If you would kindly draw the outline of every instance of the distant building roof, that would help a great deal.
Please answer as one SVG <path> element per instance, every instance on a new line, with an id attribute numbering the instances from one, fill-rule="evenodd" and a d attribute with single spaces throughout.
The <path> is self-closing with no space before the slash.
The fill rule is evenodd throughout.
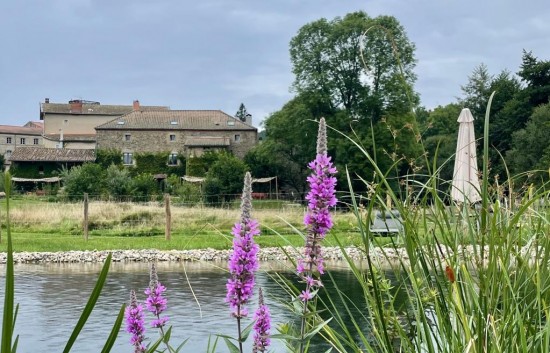
<path id="1" fill-rule="evenodd" d="M 256 128 L 242 121 L 219 110 L 168 110 L 166 111 L 134 111 L 104 124 L 98 126 L 95 130 L 257 130 Z"/>
<path id="2" fill-rule="evenodd" d="M 29 121 L 23 126 L 25 127 L 36 128 L 43 129 L 44 127 L 44 123 L 41 121 Z"/>
<path id="3" fill-rule="evenodd" d="M 42 128 L 38 128 L 19 126 L 4 125 L 0 125 L 0 133 L 5 134 L 9 134 L 30 135 L 35 135 L 40 136 L 42 133 Z"/>
<path id="4" fill-rule="evenodd" d="M 78 149 L 48 148 L 26 147 L 16 147 L 8 159 L 13 162 L 91 162 L 95 161 L 95 151 L 90 149 Z"/>
<path id="5" fill-rule="evenodd" d="M 70 103 L 41 103 L 41 112 L 40 119 L 43 120 L 43 115 L 46 113 L 63 114 L 86 115 L 122 115 L 134 111 L 134 105 L 102 105 L 98 103 L 91 104 L 87 103 L 83 103 L 78 106 L 78 110 L 75 110 L 75 106 Z M 169 110 L 169 107 L 163 106 L 139 106 L 139 110 Z"/>

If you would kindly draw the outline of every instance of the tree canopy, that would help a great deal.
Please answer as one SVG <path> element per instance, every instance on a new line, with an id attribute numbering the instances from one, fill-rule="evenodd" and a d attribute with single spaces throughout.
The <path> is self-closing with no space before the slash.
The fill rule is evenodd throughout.
<path id="1" fill-rule="evenodd" d="M 388 16 L 370 17 L 364 12 L 353 12 L 342 18 L 338 17 L 330 21 L 323 18 L 304 25 L 292 39 L 290 45 L 290 54 L 295 76 L 294 87 L 298 93 L 312 92 L 333 109 L 341 108 L 362 118 L 368 117 L 377 120 L 388 110 L 401 112 L 410 110 L 412 104 L 417 104 L 418 98 L 411 90 L 416 77 L 413 71 L 415 64 L 414 52 L 415 46 L 407 37 L 404 29 L 394 17 Z"/>

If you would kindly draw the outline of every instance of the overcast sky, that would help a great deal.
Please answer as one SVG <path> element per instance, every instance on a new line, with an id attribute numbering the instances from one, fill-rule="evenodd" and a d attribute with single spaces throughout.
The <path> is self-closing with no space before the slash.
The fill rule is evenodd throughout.
<path id="1" fill-rule="evenodd" d="M 481 63 L 485 63 L 493 75 L 505 69 L 515 73 L 519 68 L 523 49 L 530 51 L 539 59 L 550 60 L 550 0 L 511 1 L 507 0 L 211 0 L 6 0 L 0 12 L 0 125 L 21 125 L 31 120 L 39 120 L 39 104 L 46 96 L 53 102 L 65 103 L 72 99 L 84 99 L 109 104 L 132 104 L 132 100 L 139 99 L 142 105 L 165 105 L 175 109 L 220 109 L 234 116 L 241 102 L 245 104 L 256 126 L 269 114 L 280 109 L 293 95 L 290 89 L 293 79 L 288 48 L 288 43 L 302 25 L 323 17 L 329 19 L 362 9 L 371 16 L 392 15 L 404 26 L 410 40 L 416 44 L 417 74 L 416 91 L 420 92 L 422 105 L 431 108 L 455 101 L 472 70 Z"/>

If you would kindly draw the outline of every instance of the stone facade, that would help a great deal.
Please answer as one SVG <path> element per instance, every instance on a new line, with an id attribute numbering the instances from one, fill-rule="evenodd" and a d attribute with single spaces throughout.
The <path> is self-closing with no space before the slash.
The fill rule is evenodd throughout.
<path id="1" fill-rule="evenodd" d="M 152 112 L 133 112 L 100 126 L 96 127 L 96 135 L 97 149 L 115 149 L 123 153 L 165 152 L 181 154 L 187 157 L 198 156 L 207 151 L 227 150 L 242 159 L 257 143 L 257 129 L 230 116 L 220 111 L 176 111 Z"/>
<path id="2" fill-rule="evenodd" d="M 185 155 L 186 157 L 195 156 L 199 156 L 206 151 L 213 151 L 225 149 L 229 151 L 239 158 L 244 158 L 247 152 L 257 144 L 257 134 L 256 130 L 242 131 L 189 131 L 159 130 L 98 130 L 96 135 L 97 149 L 114 149 L 123 152 L 139 153 L 148 152 L 156 153 L 159 152 L 171 152 Z M 206 139 L 213 138 L 221 140 L 222 143 L 213 143 L 207 142 L 203 145 L 196 145 L 190 146 L 185 142 L 200 140 L 201 137 Z"/>

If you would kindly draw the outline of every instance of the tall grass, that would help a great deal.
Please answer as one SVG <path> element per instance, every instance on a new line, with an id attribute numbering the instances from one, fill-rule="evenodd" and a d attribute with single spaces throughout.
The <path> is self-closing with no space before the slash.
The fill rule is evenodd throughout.
<path id="1" fill-rule="evenodd" d="M 231 237 L 229 232 L 239 212 L 237 209 L 224 209 L 204 207 L 187 207 L 171 206 L 171 222 L 172 236 L 170 241 L 165 241 L 165 209 L 161 203 L 142 204 L 114 202 L 89 202 L 89 238 L 86 242 L 83 237 L 83 203 L 51 203 L 33 200 L 12 200 L 10 214 L 14 246 L 16 251 L 49 251 L 143 249 L 155 248 L 162 249 L 195 249 L 204 248 L 227 249 L 231 248 Z M 261 246 L 276 247 L 281 244 L 281 233 L 289 241 L 296 246 L 304 244 L 301 236 L 294 231 L 293 227 L 303 228 L 304 209 L 294 207 L 281 210 L 264 209 L 255 210 L 255 215 L 262 226 L 262 236 L 257 240 Z M 352 214 L 347 212 L 338 212 L 335 216 L 335 221 L 341 236 L 342 241 L 349 245 L 358 244 L 360 241 Z M 7 242 L 0 242 L 0 251 L 5 251 Z M 2 217 L 0 221 L 5 224 L 6 218 Z M 5 209 L 5 199 L 0 206 Z"/>
<path id="2" fill-rule="evenodd" d="M 367 210 L 362 212 L 356 203 L 352 205 L 362 240 L 361 248 L 367 256 L 367 268 L 366 272 L 348 258 L 348 263 L 363 294 L 361 302 L 348 300 L 346 293 L 337 289 L 327 295 L 325 302 L 328 312 L 319 314 L 324 317 L 332 316 L 334 325 L 323 327 L 322 335 L 337 352 L 537 352 L 546 353 L 550 351 L 550 236 L 550 224 L 548 210 L 536 207 L 549 196 L 545 184 L 515 203 L 514 177 L 509 177 L 504 184 L 509 190 L 509 199 L 505 202 L 498 193 L 492 193 L 487 176 L 489 111 L 491 105 L 489 100 L 485 121 L 483 183 L 480 191 L 483 200 L 479 208 L 467 205 L 448 207 L 436 187 L 435 173 L 421 186 L 422 194 L 416 200 L 415 208 L 403 203 L 393 192 L 383 172 L 378 169 L 371 155 L 358 144 L 365 157 L 374 167 L 379 181 L 375 188 Z M 365 220 L 374 209 L 385 209 L 387 194 L 404 219 L 405 234 L 402 239 L 407 257 L 391 258 L 388 251 L 386 261 L 379 261 L 370 255 L 373 239 Z M 396 305 L 398 294 L 406 293 L 406 307 Z M 388 268 L 395 274 L 397 281 L 389 281 L 384 274 Z M 426 234 L 420 234 L 418 229 L 425 229 Z M 402 246 L 394 243 L 395 249 Z"/>

